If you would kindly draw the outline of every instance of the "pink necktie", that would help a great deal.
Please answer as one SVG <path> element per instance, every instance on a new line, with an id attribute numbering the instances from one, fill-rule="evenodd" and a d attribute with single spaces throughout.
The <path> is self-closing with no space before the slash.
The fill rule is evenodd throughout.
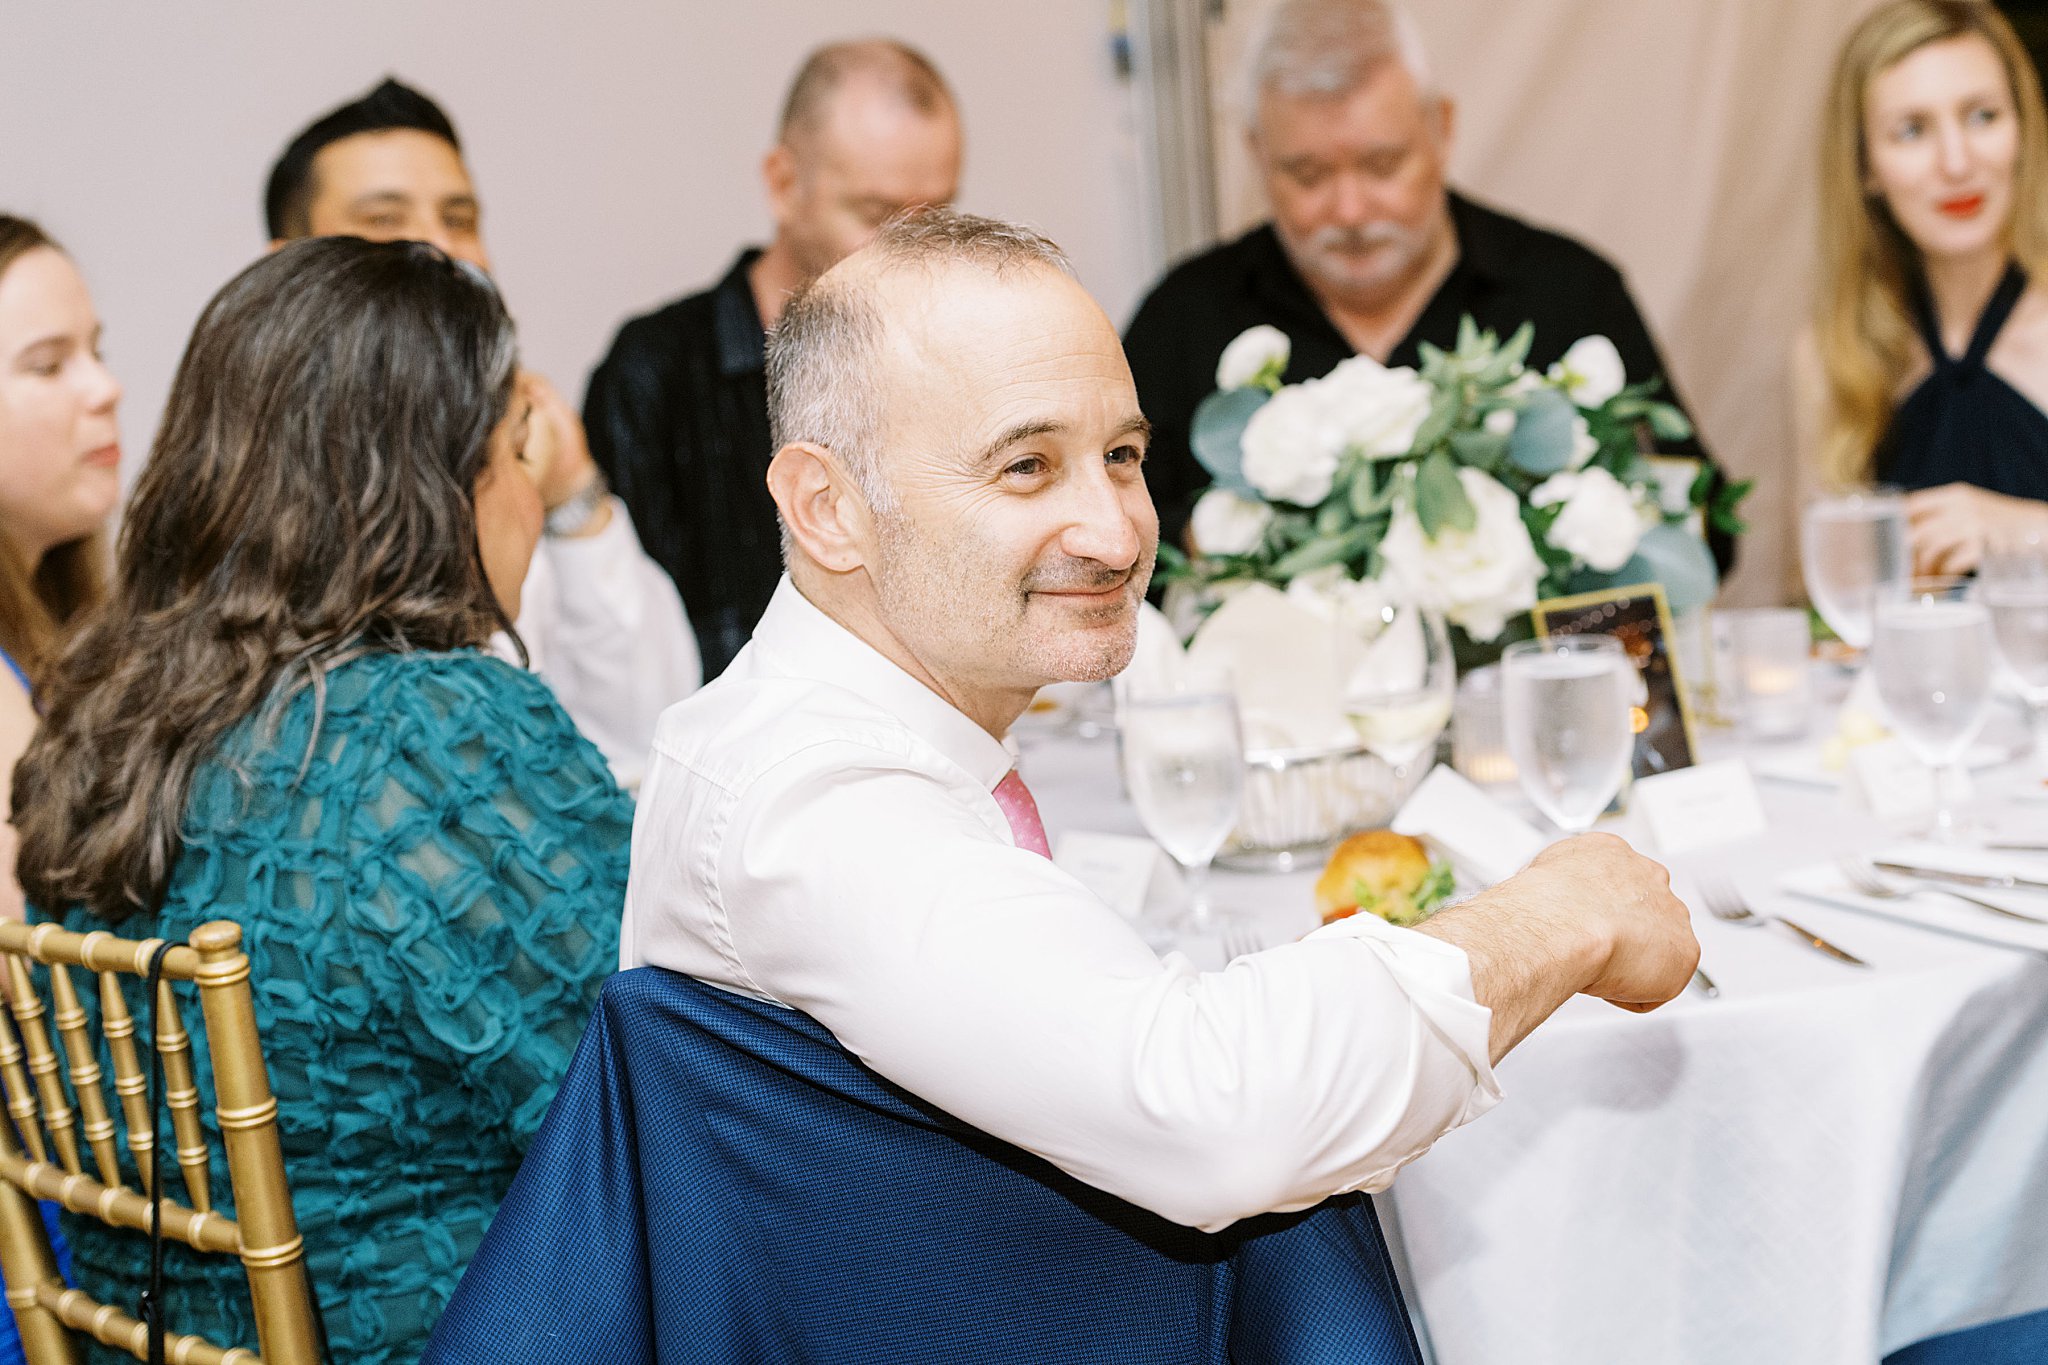
<path id="1" fill-rule="evenodd" d="M 1013 768 L 994 789 L 993 796 L 1009 824 L 1018 847 L 1033 851 L 1049 858 L 1051 854 L 1046 834 L 1035 801 L 1018 772 Z"/>

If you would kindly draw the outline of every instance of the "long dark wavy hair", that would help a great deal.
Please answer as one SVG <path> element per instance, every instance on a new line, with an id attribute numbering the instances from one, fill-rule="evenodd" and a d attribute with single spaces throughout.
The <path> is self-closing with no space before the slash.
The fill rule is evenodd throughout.
<path id="1" fill-rule="evenodd" d="M 4 528 L 0 528 L 0 646 L 33 680 L 39 678 L 63 628 L 101 598 L 104 588 L 104 537 L 98 532 L 47 549 L 35 563 L 10 542 Z M 35 222 L 0 212 L 0 277 L 22 256 L 38 248 L 62 250 Z"/>
<path id="2" fill-rule="evenodd" d="M 301 241 L 272 253 L 231 280 L 205 308 L 179 365 L 158 436 L 122 528 L 110 599 L 60 655 L 41 688 L 44 722 L 14 774 L 20 879 L 31 901 L 47 910 L 81 904 L 113 920 L 159 905 L 180 849 L 179 833 L 194 773 L 236 724 L 309 688 L 323 701 L 326 671 L 369 651 L 472 647 L 511 627 L 486 580 L 475 529 L 475 488 L 488 466 L 490 436 L 509 405 L 517 355 L 511 321 L 487 278 L 426 245 L 332 238 Z"/>

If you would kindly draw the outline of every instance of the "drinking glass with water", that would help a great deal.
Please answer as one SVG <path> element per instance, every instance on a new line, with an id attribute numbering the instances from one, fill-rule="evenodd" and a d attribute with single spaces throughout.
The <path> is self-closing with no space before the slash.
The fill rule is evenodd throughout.
<path id="1" fill-rule="evenodd" d="M 1511 644 L 1502 657 L 1503 713 L 1506 742 L 1524 792 L 1541 812 L 1568 835 L 1587 831 L 1617 795 L 1629 769 L 1634 746 L 1634 714 L 1640 681 L 1619 639 L 1603 635 L 1579 635 Z"/>
<path id="2" fill-rule="evenodd" d="M 1238 821 L 1245 782 L 1244 745 L 1235 697 L 1226 691 L 1168 692 L 1127 696 L 1121 715 L 1120 742 L 1127 791 L 1148 833 L 1184 869 L 1192 895 L 1187 924 L 1204 932 L 1211 926 L 1206 882 L 1211 864 Z"/>

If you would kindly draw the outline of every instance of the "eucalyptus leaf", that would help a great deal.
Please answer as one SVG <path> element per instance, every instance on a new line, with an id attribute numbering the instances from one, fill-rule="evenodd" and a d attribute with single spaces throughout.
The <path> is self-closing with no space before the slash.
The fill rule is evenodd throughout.
<path id="1" fill-rule="evenodd" d="M 1243 387 L 1230 390 L 1213 392 L 1199 404 L 1192 418 L 1190 444 L 1197 459 L 1219 485 L 1243 494 L 1257 496 L 1242 474 L 1242 437 L 1251 418 L 1272 396 L 1261 388 Z"/>
<path id="2" fill-rule="evenodd" d="M 1497 471 L 1508 454 L 1510 435 L 1480 428 L 1454 432 L 1449 439 L 1450 446 L 1459 462 L 1491 472 Z"/>
<path id="3" fill-rule="evenodd" d="M 1437 394 L 1432 402 L 1430 410 L 1418 427 L 1411 443 L 1411 451 L 1427 451 L 1438 445 L 1449 433 L 1455 424 L 1462 408 L 1462 400 L 1455 390 L 1447 390 Z"/>
<path id="4" fill-rule="evenodd" d="M 1533 324 L 1525 321 L 1512 335 L 1502 349 L 1501 355 L 1509 360 L 1512 366 L 1521 366 L 1525 364 L 1533 341 L 1534 331 Z"/>
<path id="5" fill-rule="evenodd" d="M 1372 548 L 1379 538 L 1375 528 L 1360 525 L 1340 535 L 1310 542 L 1278 560 L 1273 566 L 1274 576 L 1288 580 L 1312 570 L 1342 563 Z"/>
<path id="6" fill-rule="evenodd" d="M 1508 450 L 1509 458 L 1517 467 L 1530 474 L 1543 477 L 1560 472 L 1569 465 L 1573 446 L 1573 421 L 1576 411 L 1568 397 L 1554 389 L 1542 388 L 1531 393 L 1522 408 L 1511 434 Z"/>
<path id="7" fill-rule="evenodd" d="M 1569 591 L 1593 591 L 1612 586 L 1651 581 L 1661 584 L 1672 612 L 1681 613 L 1710 603 L 1718 586 L 1718 574 L 1710 551 L 1697 536 L 1680 524 L 1665 523 L 1646 530 L 1631 559 L 1613 574 L 1599 574 L 1587 571 L 1575 577 Z"/>
<path id="8" fill-rule="evenodd" d="M 1417 514 L 1426 536 L 1433 540 L 1446 528 L 1468 532 L 1476 527 L 1476 512 L 1458 476 L 1456 465 L 1444 451 L 1435 451 L 1423 459 L 1417 471 L 1415 487 Z"/>
<path id="9" fill-rule="evenodd" d="M 1362 462 L 1357 469 L 1349 487 L 1348 502 L 1354 515 L 1361 518 L 1371 516 L 1375 509 L 1375 495 L 1376 479 L 1373 467 L 1369 462 Z"/>
<path id="10" fill-rule="evenodd" d="M 1659 440 L 1684 441 L 1693 436 L 1693 426 L 1683 413 L 1674 406 L 1664 403 L 1649 404 L 1647 415 L 1653 432 Z"/>
<path id="11" fill-rule="evenodd" d="M 1332 499 L 1320 507 L 1315 516 L 1315 529 L 1318 536 L 1332 536 L 1342 531 L 1350 520 L 1350 510 L 1345 500 Z"/>

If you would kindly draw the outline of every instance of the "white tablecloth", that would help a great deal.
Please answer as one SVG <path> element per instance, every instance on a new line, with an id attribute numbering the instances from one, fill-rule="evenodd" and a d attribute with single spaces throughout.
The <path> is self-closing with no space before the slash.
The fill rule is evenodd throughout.
<path id="1" fill-rule="evenodd" d="M 1849 910 L 1784 899 L 1770 889 L 1777 872 L 1880 840 L 1881 833 L 1825 789 L 1763 783 L 1769 834 L 1671 862 L 1687 901 L 1694 874 L 1734 874 L 1759 910 L 1778 908 L 1874 964 L 1865 972 L 1828 961 L 1776 928 L 1742 928 L 1694 912 L 1704 963 L 1723 991 L 1712 1001 L 1691 994 L 1646 1017 L 1578 998 L 1534 1034 L 1499 1067 L 1507 1101 L 1403 1172 L 1380 1208 L 1405 1251 L 1411 1289 L 1439 1365 L 1593 1365 L 1632 1360 L 1671 1365 L 1870 1365 L 1893 1348 L 1982 1322 L 2048 1308 L 2048 957 L 1922 930 Z M 1026 735 L 1022 763 L 1049 829 L 1143 834 L 1117 783 L 1113 740 Z M 1256 916 L 1273 942 L 1313 928 L 1312 873 L 1261 875 L 1217 872 L 1216 905 Z M 1191 956 L 1221 957 L 1215 943 L 1184 943 Z"/>

